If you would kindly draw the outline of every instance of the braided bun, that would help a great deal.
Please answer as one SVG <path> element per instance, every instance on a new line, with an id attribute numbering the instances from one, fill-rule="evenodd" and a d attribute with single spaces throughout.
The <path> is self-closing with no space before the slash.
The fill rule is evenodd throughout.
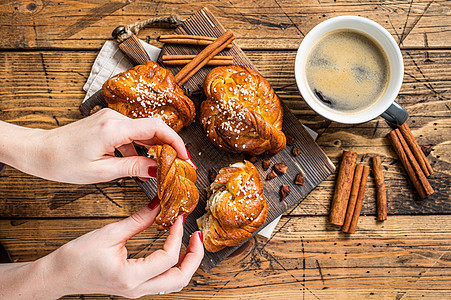
<path id="1" fill-rule="evenodd" d="M 265 223 L 268 211 L 268 206 L 264 198 L 263 184 L 257 170 L 253 164 L 247 161 L 243 161 L 221 169 L 215 179 L 210 188 L 212 193 L 207 202 L 206 209 L 207 213 L 197 220 L 198 227 L 203 231 L 205 249 L 210 252 L 216 252 L 228 246 L 234 246 L 238 245 L 251 236 L 261 225 Z"/>
<path id="2" fill-rule="evenodd" d="M 147 61 L 142 65 L 138 65 L 107 80 L 102 87 L 102 94 L 109 107 L 131 118 L 157 117 L 162 119 L 165 123 L 173 129 L 178 132 L 185 126 L 191 124 L 195 116 L 195 108 L 193 102 L 185 95 L 183 91 L 177 84 L 171 71 L 161 67 L 156 63 L 152 61 Z"/>
<path id="3" fill-rule="evenodd" d="M 272 154 L 279 152 L 285 148 L 286 139 L 282 131 L 283 110 L 279 99 L 268 82 L 258 72 L 243 66 L 234 65 L 214 68 L 207 76 L 204 82 L 204 91 L 207 98 L 201 105 L 199 115 L 200 121 L 212 143 L 218 147 L 233 153 L 243 152 L 253 155 L 258 155 L 267 150 Z"/>
<path id="4" fill-rule="evenodd" d="M 186 161 L 179 159 L 175 150 L 169 145 L 155 145 L 149 148 L 148 155 L 156 161 L 158 166 L 157 173 L 157 193 L 160 200 L 161 210 L 156 220 L 158 230 L 167 230 L 175 221 L 178 215 L 183 214 L 186 216 L 190 214 L 197 205 L 199 197 L 198 189 L 195 185 L 197 178 L 196 170 Z"/>

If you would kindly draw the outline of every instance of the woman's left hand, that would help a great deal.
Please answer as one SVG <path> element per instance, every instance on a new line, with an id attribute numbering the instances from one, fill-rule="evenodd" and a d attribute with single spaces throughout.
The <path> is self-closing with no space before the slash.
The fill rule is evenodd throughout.
<path id="1" fill-rule="evenodd" d="M 0 136 L 0 161 L 10 165 L 27 173 L 43 178 L 56 181 L 71 183 L 84 184 L 108 181 L 122 177 L 135 176 L 145 179 L 156 176 L 156 163 L 151 159 L 137 155 L 132 142 L 149 147 L 154 144 L 159 144 L 163 143 L 172 145 L 181 159 L 188 159 L 189 155 L 180 136 L 160 119 L 156 118 L 131 119 L 113 110 L 106 108 L 91 116 L 65 126 L 50 130 L 29 129 L 1 122 Z M 114 157 L 114 149 L 120 150 L 124 157 Z"/>

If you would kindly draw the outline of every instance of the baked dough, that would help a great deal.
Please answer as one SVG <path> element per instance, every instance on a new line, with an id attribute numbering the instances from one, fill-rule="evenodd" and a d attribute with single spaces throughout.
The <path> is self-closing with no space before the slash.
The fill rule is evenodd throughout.
<path id="1" fill-rule="evenodd" d="M 156 219 L 157 227 L 158 230 L 165 230 L 169 229 L 179 215 L 183 214 L 186 216 L 190 214 L 197 205 L 199 197 L 198 189 L 195 185 L 197 179 L 197 175 L 195 170 L 191 164 L 184 160 L 179 159 L 175 150 L 169 145 L 154 145 L 148 150 L 148 155 L 156 161 L 158 166 L 157 173 L 157 192 L 161 208 L 160 212 Z"/>
<path id="2" fill-rule="evenodd" d="M 284 149 L 286 144 L 286 138 L 282 132 L 283 110 L 279 99 L 268 82 L 256 71 L 243 66 L 233 65 L 214 68 L 206 77 L 204 83 L 204 91 L 207 98 L 200 106 L 199 119 L 211 142 L 218 147 L 233 153 L 245 152 L 251 155 L 258 155 L 267 150 L 270 154 L 274 154 Z"/>
<path id="3" fill-rule="evenodd" d="M 230 166 L 221 169 L 215 179 L 210 188 L 211 194 L 207 202 L 206 210 L 206 214 L 201 217 L 197 220 L 198 227 L 203 231 L 204 243 L 205 249 L 210 252 L 216 252 L 228 246 L 234 246 L 238 245 L 251 236 L 261 225 L 265 223 L 268 211 L 268 206 L 264 198 L 263 183 L 257 170 L 253 164 L 247 161 L 236 163 Z"/>
<path id="4" fill-rule="evenodd" d="M 102 87 L 102 94 L 109 107 L 131 118 L 137 118 L 156 117 L 160 118 L 173 129 L 178 132 L 185 126 L 189 125 L 193 122 L 195 115 L 195 107 L 193 103 L 184 93 L 182 89 L 178 86 L 172 73 L 168 70 L 159 66 L 156 62 L 148 61 L 143 64 L 136 66 L 107 80 Z"/>

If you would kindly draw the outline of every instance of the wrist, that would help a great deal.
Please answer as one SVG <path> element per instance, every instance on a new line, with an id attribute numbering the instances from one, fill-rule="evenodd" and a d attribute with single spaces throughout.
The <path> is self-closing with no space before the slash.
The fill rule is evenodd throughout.
<path id="1" fill-rule="evenodd" d="M 29 128 L 19 126 L 0 121 L 0 162 L 8 165 L 27 173 L 34 173 L 36 168 L 35 164 L 42 151 L 41 148 L 44 143 L 42 138 L 46 130 Z"/>
<path id="2" fill-rule="evenodd" d="M 68 277 L 61 268 L 60 269 L 55 259 L 55 257 L 52 253 L 44 257 L 33 262 L 28 265 L 30 277 L 28 281 L 28 285 L 34 293 L 33 294 L 33 299 L 58 299 L 71 293 L 70 287 L 67 285 Z"/>
<path id="3" fill-rule="evenodd" d="M 45 260 L 41 259 L 33 262 L 31 262 L 0 264 L 0 299 L 32 299 L 36 300 L 45 299 L 57 299 L 65 295 L 64 287 L 58 281 L 57 274 L 53 274 L 49 269 Z"/>

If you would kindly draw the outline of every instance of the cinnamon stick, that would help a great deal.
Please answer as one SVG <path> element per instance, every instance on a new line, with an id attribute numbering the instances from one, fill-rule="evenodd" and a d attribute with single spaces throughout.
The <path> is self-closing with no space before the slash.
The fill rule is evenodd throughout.
<path id="1" fill-rule="evenodd" d="M 408 123 L 403 123 L 403 124 L 399 126 L 399 129 L 410 148 L 412 152 L 424 173 L 426 177 L 428 177 L 433 174 L 433 170 L 423 151 L 421 149 L 418 143 L 415 139 L 410 129 L 407 124 Z"/>
<path id="2" fill-rule="evenodd" d="M 417 177 L 409 159 L 408 160 L 406 152 L 401 143 L 397 134 L 400 131 L 397 129 L 389 133 L 388 137 L 393 147 L 405 169 L 412 183 L 422 199 L 427 197 L 426 191 L 422 185 Z"/>
<path id="3" fill-rule="evenodd" d="M 225 60 L 213 59 L 208 62 L 204 65 L 213 66 L 233 65 L 233 60 Z M 163 64 L 168 65 L 184 65 L 188 64 L 191 60 L 187 59 L 188 60 L 163 60 Z"/>
<path id="4" fill-rule="evenodd" d="M 376 157 L 372 157 L 373 168 L 376 186 L 377 220 L 382 221 L 387 219 L 387 198 L 383 174 L 382 169 L 381 160 L 379 156 L 374 156 Z"/>
<path id="5" fill-rule="evenodd" d="M 358 221 L 361 211 L 361 209 L 363 205 L 364 196 L 366 188 L 367 180 L 369 172 L 369 167 L 367 166 L 363 166 L 363 171 L 359 187 L 356 204 L 355 207 L 349 228 L 344 229 L 343 227 L 341 231 L 348 233 L 355 233 Z"/>
<path id="6" fill-rule="evenodd" d="M 399 129 L 395 130 L 395 131 L 401 143 L 401 145 L 405 151 L 406 155 L 410 162 L 412 167 L 416 174 L 421 184 L 425 191 L 427 196 L 428 196 L 434 192 L 424 173 L 420 167 L 418 163 L 406 142 Z"/>
<path id="7" fill-rule="evenodd" d="M 351 192 L 346 212 L 345 219 L 342 229 L 343 233 L 349 230 L 354 212 L 360 186 L 363 172 L 363 165 L 359 164 L 357 164 L 354 175 L 352 185 Z"/>
<path id="8" fill-rule="evenodd" d="M 211 44 L 204 49 L 183 68 L 180 72 L 175 75 L 176 82 L 180 85 L 182 85 L 190 78 L 209 61 L 235 39 L 232 31 L 228 30 L 218 38 Z"/>
<path id="9" fill-rule="evenodd" d="M 162 55 L 162 59 L 163 61 L 174 60 L 192 60 L 197 55 L 171 55 L 165 54 L 167 55 Z M 211 59 L 214 60 L 233 60 L 233 56 L 215 56 Z"/>
<path id="10" fill-rule="evenodd" d="M 217 38 L 205 36 L 189 35 L 177 34 L 173 34 L 171 35 L 160 35 L 157 39 L 157 41 L 168 39 L 172 39 L 176 38 L 181 39 L 191 39 L 206 40 L 213 41 Z"/>
<path id="11" fill-rule="evenodd" d="M 344 151 L 343 153 L 342 160 L 340 165 L 339 170 L 334 196 L 332 202 L 329 217 L 329 222 L 336 225 L 343 225 L 344 221 L 349 198 L 354 174 L 357 156 L 357 153 L 352 151 Z"/>
<path id="12" fill-rule="evenodd" d="M 190 35 L 180 35 L 176 34 L 174 35 L 162 35 L 157 38 L 157 41 L 164 43 L 177 44 L 191 45 L 206 46 L 211 44 L 217 39 L 213 37 L 200 36 Z M 232 46 L 231 44 L 226 46 L 227 48 L 231 48 Z"/>

